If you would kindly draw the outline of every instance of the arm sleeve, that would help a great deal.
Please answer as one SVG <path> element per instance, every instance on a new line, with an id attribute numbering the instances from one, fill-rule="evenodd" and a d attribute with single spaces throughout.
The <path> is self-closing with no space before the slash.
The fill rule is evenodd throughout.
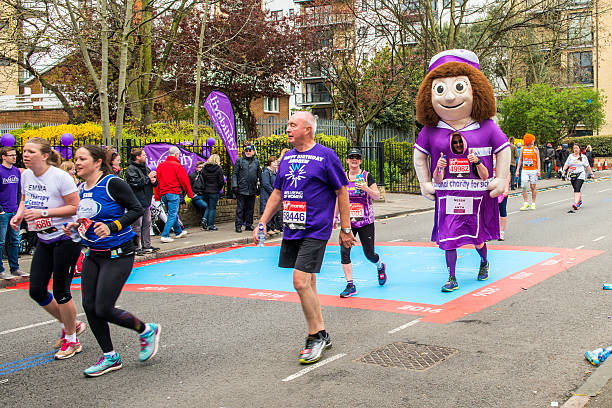
<path id="1" fill-rule="evenodd" d="M 417 140 L 413 147 L 424 153 L 428 155 L 430 155 L 430 149 L 428 132 L 428 128 L 426 125 L 419 133 Z"/>
<path id="2" fill-rule="evenodd" d="M 367 183 L 368 187 L 376 183 L 376 182 L 372 173 L 368 172 L 367 179 Z"/>
<path id="3" fill-rule="evenodd" d="M 510 144 L 507 137 L 499 127 L 498 125 L 493 122 L 492 125 L 492 129 L 490 143 L 494 154 L 498 153 L 505 148 L 510 146 Z"/>
<path id="4" fill-rule="evenodd" d="M 177 175 L 182 188 L 186 192 L 187 196 L 191 198 L 194 196 L 189 180 L 187 173 L 182 166 L 177 170 L 179 170 Z"/>
<path id="5" fill-rule="evenodd" d="M 110 196 L 119 204 L 126 209 L 126 212 L 117 220 L 121 225 L 124 228 L 131 225 L 140 217 L 144 214 L 144 210 L 129 185 L 124 181 L 118 177 L 113 177 L 108 184 L 108 191 Z M 115 222 L 111 222 L 106 224 L 109 228 L 111 232 L 115 232 L 119 231 L 119 228 Z"/>
<path id="6" fill-rule="evenodd" d="M 231 186 L 233 188 L 237 188 L 238 186 L 238 182 L 237 177 L 238 173 L 238 169 L 240 165 L 241 161 L 241 160 L 239 157 L 234 164 L 232 171 L 232 175 Z"/>
<path id="7" fill-rule="evenodd" d="M 72 178 L 67 172 L 61 170 L 61 173 L 58 173 L 59 177 L 58 183 L 59 191 L 62 197 L 66 196 L 77 191 L 77 187 Z"/>

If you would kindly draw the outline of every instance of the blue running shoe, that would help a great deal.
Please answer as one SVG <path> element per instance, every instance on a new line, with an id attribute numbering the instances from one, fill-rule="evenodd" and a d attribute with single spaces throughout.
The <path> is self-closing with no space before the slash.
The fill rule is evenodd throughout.
<path id="1" fill-rule="evenodd" d="M 386 267 L 385 263 L 381 263 L 382 267 L 379 269 L 378 270 L 378 282 L 380 286 L 384 285 L 386 283 L 387 279 L 386 271 Z"/>
<path id="2" fill-rule="evenodd" d="M 488 279 L 489 262 L 488 261 L 484 264 L 481 263 L 477 279 L 479 281 L 484 281 Z"/>
<path id="3" fill-rule="evenodd" d="M 345 298 L 357 295 L 357 290 L 355 285 L 353 285 L 347 284 L 346 288 L 341 292 L 340 296 L 341 298 Z"/>
<path id="4" fill-rule="evenodd" d="M 83 374 L 87 377 L 97 377 L 112 371 L 118 370 L 122 368 L 122 362 L 118 354 L 115 354 L 115 357 L 107 357 L 103 355 L 96 364 L 84 370 Z"/>
<path id="5" fill-rule="evenodd" d="M 140 361 L 143 362 L 148 360 L 152 358 L 156 354 L 158 350 L 159 340 L 161 332 L 161 325 L 153 323 L 149 323 L 150 330 L 145 332 L 140 335 L 140 339 L 141 349 L 139 357 Z"/>
<path id="6" fill-rule="evenodd" d="M 444 285 L 442 286 L 441 291 L 444 292 L 451 292 L 458 289 L 459 287 L 457 281 L 455 277 L 449 277 L 449 281 Z"/>

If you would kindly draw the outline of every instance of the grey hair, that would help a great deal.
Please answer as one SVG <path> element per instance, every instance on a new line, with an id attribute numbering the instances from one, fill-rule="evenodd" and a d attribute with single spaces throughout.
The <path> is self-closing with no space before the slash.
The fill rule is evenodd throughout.
<path id="1" fill-rule="evenodd" d="M 180 154 L 180 152 L 179 148 L 175 146 L 171 146 L 168 151 L 168 155 L 172 155 L 173 156 L 177 154 Z"/>
<path id="2" fill-rule="evenodd" d="M 308 126 L 312 128 L 312 134 L 313 138 L 316 134 L 317 126 L 317 120 L 316 118 L 311 112 L 307 111 L 299 111 L 294 113 L 299 114 L 303 114 L 303 119 L 307 124 Z"/>

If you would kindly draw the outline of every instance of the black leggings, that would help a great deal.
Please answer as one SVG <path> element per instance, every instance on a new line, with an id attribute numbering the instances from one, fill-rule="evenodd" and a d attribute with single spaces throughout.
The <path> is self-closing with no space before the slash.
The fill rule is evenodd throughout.
<path id="1" fill-rule="evenodd" d="M 58 304 L 63 304 L 69 302 L 72 298 L 70 290 L 71 283 L 74 273 L 75 265 L 78 259 L 81 247 L 79 244 L 68 239 L 47 244 L 40 241 L 38 242 L 32 259 L 30 273 L 29 294 L 32 299 L 42 306 L 48 305 L 55 298 Z M 53 275 L 53 296 L 47 290 L 49 282 Z"/>
<path id="2" fill-rule="evenodd" d="M 575 180 L 571 180 L 571 184 L 572 184 L 574 192 L 577 193 L 581 192 L 581 188 L 584 182 L 584 180 L 580 179 L 573 179 Z"/>
<path id="3" fill-rule="evenodd" d="M 103 352 L 107 353 L 113 351 L 113 347 L 108 322 L 142 333 L 145 329 L 145 324 L 135 316 L 123 310 L 116 308 L 115 304 L 127 279 L 131 272 L 134 260 L 134 254 L 122 256 L 112 259 L 105 255 L 96 254 L 92 250 L 83 262 L 82 273 L 82 302 L 90 327 Z"/>
<path id="4" fill-rule="evenodd" d="M 356 236 L 358 235 L 365 255 L 368 260 L 373 263 L 377 263 L 379 260 L 379 255 L 374 250 L 375 234 L 374 223 L 372 223 L 359 228 L 352 228 L 353 235 Z M 341 245 L 341 264 L 350 264 L 351 262 L 350 256 L 351 248 L 347 248 Z"/>

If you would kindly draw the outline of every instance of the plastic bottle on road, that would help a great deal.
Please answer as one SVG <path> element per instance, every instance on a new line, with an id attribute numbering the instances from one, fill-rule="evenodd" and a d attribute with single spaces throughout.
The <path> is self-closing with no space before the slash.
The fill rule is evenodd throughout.
<path id="1" fill-rule="evenodd" d="M 585 358 L 593 365 L 597 366 L 604 362 L 608 358 L 612 352 L 612 347 L 605 348 L 600 348 L 590 351 L 585 352 Z"/>
<path id="2" fill-rule="evenodd" d="M 70 229 L 71 232 L 70 237 L 73 242 L 80 242 L 81 240 L 80 234 L 79 234 L 77 229 L 73 227 L 73 228 Z M 68 223 L 64 223 L 64 226 L 68 225 L 66 224 Z"/>
<path id="3" fill-rule="evenodd" d="M 258 247 L 262 247 L 264 246 L 265 236 L 264 228 L 263 224 L 259 224 L 258 229 L 257 238 L 258 236 Z"/>

